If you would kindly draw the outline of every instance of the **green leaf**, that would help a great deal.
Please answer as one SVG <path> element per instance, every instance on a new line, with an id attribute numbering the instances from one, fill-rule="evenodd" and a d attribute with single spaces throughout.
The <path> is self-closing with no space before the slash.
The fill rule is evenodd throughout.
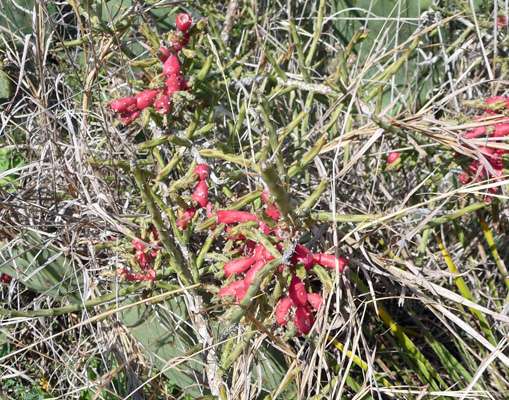
<path id="1" fill-rule="evenodd" d="M 193 322 L 189 319 L 183 296 L 180 296 L 165 300 L 164 305 L 158 304 L 151 307 L 143 306 L 131 307 L 119 313 L 119 319 L 125 324 L 133 335 L 151 355 L 150 356 L 158 370 L 162 371 L 169 379 L 177 384 L 185 394 L 195 397 L 209 395 L 210 391 L 201 384 L 197 384 L 203 374 L 204 353 L 191 326 Z M 262 374 L 262 398 L 279 386 L 288 370 L 283 354 L 278 350 L 264 342 L 258 350 L 257 365 L 252 366 L 253 376 L 253 383 L 257 382 L 259 370 Z M 208 318 L 211 324 L 212 334 L 216 342 L 220 341 L 227 329 L 214 314 L 209 314 Z M 285 399 L 284 393 L 291 393 L 295 387 L 291 383 L 280 398 Z M 133 304 L 137 299 L 130 298 L 124 301 L 123 305 Z M 217 356 L 221 355 L 222 347 L 218 346 L 216 352 Z"/>
<path id="2" fill-rule="evenodd" d="M 0 248 L 0 272 L 20 280 L 26 287 L 37 292 L 45 294 L 57 299 L 67 296 L 71 302 L 82 302 L 80 291 L 83 287 L 83 279 L 75 269 L 70 258 L 66 257 L 61 250 L 51 245 L 47 245 L 40 235 L 31 231 L 22 231 L 15 240 Z"/>
<path id="3" fill-rule="evenodd" d="M 346 46 L 359 28 L 369 30 L 369 36 L 362 43 L 355 46 L 354 51 L 359 60 L 360 66 L 365 65 L 373 54 L 383 55 L 408 40 L 419 29 L 416 19 L 421 17 L 422 13 L 429 10 L 433 0 L 422 0 L 418 2 L 411 0 L 403 0 L 399 2 L 390 0 L 335 0 L 332 12 L 338 19 L 333 25 L 335 34 Z M 415 93 L 422 105 L 433 86 L 445 74 L 443 62 L 439 60 L 433 63 L 421 64 L 424 60 L 415 49 L 389 82 L 384 85 L 384 92 L 382 102 L 383 108 L 401 93 L 405 94 L 397 101 L 402 105 L 415 99 L 408 98 L 408 86 L 415 88 Z M 401 56 L 411 43 L 407 43 L 392 58 L 388 58 L 371 66 L 364 78 L 364 84 L 368 82 Z M 431 51 L 428 41 L 423 37 L 418 47 L 423 48 L 427 54 Z M 395 86 L 390 86 L 393 80 Z M 398 107 L 393 107 L 395 113 Z"/>

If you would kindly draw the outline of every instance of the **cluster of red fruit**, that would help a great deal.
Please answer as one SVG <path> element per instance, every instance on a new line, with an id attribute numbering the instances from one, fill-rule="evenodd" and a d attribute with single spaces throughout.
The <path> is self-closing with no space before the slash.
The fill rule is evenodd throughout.
<path id="1" fill-rule="evenodd" d="M 507 136 L 509 133 L 509 118 L 502 112 L 509 109 L 509 98 L 497 96 L 486 99 L 485 104 L 489 106 L 484 110 L 485 114 L 475 119 L 474 121 L 488 121 L 495 122 L 491 125 L 475 127 L 477 128 L 470 130 L 462 136 L 465 139 L 474 139 L 482 136 L 490 138 L 498 138 Z M 458 178 L 463 185 L 467 184 L 475 180 L 478 182 L 490 177 L 494 178 L 497 182 L 503 174 L 503 164 L 502 155 L 508 151 L 506 150 L 494 147 L 478 146 L 479 150 L 492 167 L 493 171 L 488 171 L 481 161 L 475 160 L 468 165 L 464 171 Z M 497 187 L 488 189 L 489 193 L 496 193 Z M 494 119 L 498 116 L 500 119 Z"/>
<path id="2" fill-rule="evenodd" d="M 239 275 L 244 274 L 243 278 L 232 282 L 218 292 L 220 297 L 234 296 L 236 301 L 240 302 L 245 296 L 256 275 L 266 264 L 275 258 L 266 248 L 263 244 L 248 240 L 242 235 L 231 236 L 230 232 L 233 224 L 250 221 L 257 221 L 259 227 L 266 236 L 272 234 L 280 241 L 284 240 L 284 228 L 280 219 L 281 215 L 270 195 L 269 189 L 265 189 L 262 195 L 263 200 L 267 206 L 266 212 L 274 221 L 279 223 L 275 229 L 270 228 L 256 216 L 250 212 L 240 211 L 220 210 L 216 211 L 218 225 L 222 223 L 228 225 L 226 231 L 230 240 L 240 240 L 244 243 L 239 249 L 243 257 L 229 261 L 223 267 L 228 278 L 233 274 Z M 299 334 L 307 334 L 310 330 L 314 323 L 314 317 L 311 306 L 318 312 L 322 301 L 321 295 L 316 293 L 309 293 L 304 282 L 296 274 L 296 263 L 302 263 L 307 274 L 313 267 L 315 263 L 332 268 L 338 267 L 341 273 L 350 261 L 340 255 L 337 260 L 334 255 L 318 254 L 313 255 L 310 250 L 297 243 L 289 265 L 280 265 L 275 273 L 281 274 L 288 267 L 290 272 L 288 295 L 282 299 L 275 310 L 278 325 L 287 325 L 291 310 L 295 308 L 294 322 Z M 281 252 L 283 247 L 278 243 L 275 247 Z"/>
<path id="3" fill-rule="evenodd" d="M 152 226 L 151 233 L 151 244 L 157 248 L 149 247 L 141 241 L 141 238 L 134 239 L 131 243 L 135 247 L 136 251 L 134 257 L 137 262 L 139 267 L 146 273 L 144 275 L 137 272 L 133 274 L 128 273 L 125 268 L 117 270 L 117 275 L 121 276 L 125 275 L 125 279 L 127 282 L 145 280 L 149 281 L 154 280 L 156 276 L 156 272 L 153 268 L 149 268 L 153 263 L 161 247 L 157 230 Z"/>
<path id="4" fill-rule="evenodd" d="M 209 167 L 205 164 L 198 164 L 193 170 L 193 174 L 196 174 L 198 181 L 191 199 L 193 206 L 187 208 L 179 218 L 176 223 L 180 230 L 185 230 L 189 222 L 194 218 L 197 209 L 205 207 L 210 216 L 211 211 L 213 207 L 208 201 L 208 186 L 206 181 L 209 176 Z"/>
<path id="5" fill-rule="evenodd" d="M 110 107 L 114 113 L 120 113 L 120 119 L 126 126 L 135 121 L 140 115 L 142 110 L 154 104 L 155 111 L 160 114 L 165 114 L 169 112 L 170 108 L 170 103 L 175 92 L 185 90 L 189 90 L 187 81 L 185 81 L 181 74 L 181 67 L 178 54 L 189 41 L 189 36 L 188 32 L 191 27 L 191 18 L 188 14 L 182 13 L 177 16 L 176 20 L 177 32 L 175 32 L 172 45 L 168 48 L 164 47 L 159 47 L 160 59 L 163 64 L 163 74 L 167 77 L 165 81 L 165 87 L 153 90 L 149 89 L 141 92 L 133 97 L 127 97 L 112 101 Z"/>

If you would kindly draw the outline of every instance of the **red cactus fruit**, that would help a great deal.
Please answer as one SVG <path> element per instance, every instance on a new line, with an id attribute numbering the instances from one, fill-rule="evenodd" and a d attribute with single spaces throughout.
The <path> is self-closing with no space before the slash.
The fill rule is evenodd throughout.
<path id="1" fill-rule="evenodd" d="M 313 267 L 314 263 L 313 255 L 310 250 L 303 246 L 299 244 L 297 244 L 293 255 L 292 258 L 293 263 L 302 262 L 304 265 L 307 271 L 308 271 Z"/>
<path id="2" fill-rule="evenodd" d="M 207 203 L 206 207 L 207 217 L 210 218 L 214 216 L 213 210 L 214 206 L 213 204 L 209 203 Z"/>
<path id="3" fill-rule="evenodd" d="M 115 100 L 110 103 L 110 107 L 114 113 L 127 113 L 135 110 L 136 108 L 136 99 L 133 97 L 127 97 L 116 100 Z"/>
<path id="4" fill-rule="evenodd" d="M 274 231 L 275 236 L 280 240 L 283 241 L 287 239 L 292 237 L 293 235 L 288 229 L 286 226 L 277 226 Z"/>
<path id="5" fill-rule="evenodd" d="M 218 293 L 220 297 L 229 296 L 234 296 L 239 288 L 244 286 L 244 280 L 239 280 L 231 283 L 225 287 L 221 289 Z"/>
<path id="6" fill-rule="evenodd" d="M 137 251 L 135 254 L 135 258 L 137 261 L 141 269 L 145 270 L 149 264 L 153 262 L 152 256 L 142 251 Z"/>
<path id="7" fill-rule="evenodd" d="M 11 278 L 10 276 L 4 273 L 3 272 L 1 279 L 1 283 L 9 284 L 8 283 L 10 282 Z"/>
<path id="8" fill-rule="evenodd" d="M 151 249 L 147 254 L 154 259 L 156 258 L 159 251 L 159 249 Z"/>
<path id="9" fill-rule="evenodd" d="M 147 248 L 148 247 L 139 240 L 141 239 L 133 239 L 131 243 L 138 251 L 144 252 Z"/>
<path id="10" fill-rule="evenodd" d="M 180 83 L 180 90 L 183 91 L 190 91 L 190 93 L 192 93 L 192 89 L 188 86 L 188 81 L 187 81 L 183 79 Z"/>
<path id="11" fill-rule="evenodd" d="M 254 264 L 256 260 L 252 257 L 248 257 L 244 258 L 228 261 L 223 267 L 227 277 L 234 273 L 239 274 L 244 272 L 250 268 Z"/>
<path id="12" fill-rule="evenodd" d="M 217 219 L 217 223 L 219 224 L 223 223 L 228 224 L 244 222 L 251 221 L 255 221 L 259 219 L 254 215 L 249 212 L 243 211 L 220 210 L 216 211 Z"/>
<path id="13" fill-rule="evenodd" d="M 207 181 L 199 181 L 191 198 L 192 200 L 197 202 L 197 208 L 201 208 L 206 206 L 208 202 L 208 186 L 206 182 Z"/>
<path id="14" fill-rule="evenodd" d="M 164 95 L 157 99 L 154 105 L 155 111 L 160 114 L 167 114 L 170 108 L 169 99 L 167 95 Z"/>
<path id="15" fill-rule="evenodd" d="M 464 173 L 460 174 L 458 178 L 460 182 L 464 185 L 465 185 L 471 182 L 472 179 L 470 177 L 466 172 L 462 172 Z"/>
<path id="16" fill-rule="evenodd" d="M 263 234 L 267 235 L 271 232 L 271 228 L 260 220 L 258 219 L 257 219 L 259 223 L 259 228 L 263 233 Z"/>
<path id="17" fill-rule="evenodd" d="M 495 130 L 491 136 L 492 137 L 503 137 L 509 134 L 509 122 L 502 122 L 504 123 L 494 124 Z"/>
<path id="18" fill-rule="evenodd" d="M 271 195 L 270 190 L 266 185 L 261 195 L 262 200 L 268 205 L 270 205 L 274 204 L 274 201 Z"/>
<path id="19" fill-rule="evenodd" d="M 266 211 L 267 215 L 269 215 L 274 221 L 278 221 L 281 216 L 281 214 L 277 207 L 274 205 L 270 205 Z"/>
<path id="20" fill-rule="evenodd" d="M 166 80 L 165 85 L 166 83 L 167 89 L 167 95 L 172 96 L 175 92 L 180 91 L 181 81 L 182 83 L 183 79 L 180 75 L 170 75 Z"/>
<path id="21" fill-rule="evenodd" d="M 487 104 L 491 104 L 495 102 L 502 101 L 507 101 L 507 98 L 502 96 L 494 96 L 485 100 L 485 101 Z"/>
<path id="22" fill-rule="evenodd" d="M 469 130 L 466 134 L 462 136 L 465 139 L 472 139 L 481 136 L 486 133 L 487 129 L 487 127 L 485 126 L 480 126 L 482 127 L 478 127 L 472 130 Z"/>
<path id="23" fill-rule="evenodd" d="M 266 262 L 262 260 L 260 260 L 255 263 L 248 271 L 245 276 L 244 281 L 246 287 L 249 287 L 260 270 L 265 266 Z"/>
<path id="24" fill-rule="evenodd" d="M 160 61 L 164 64 L 170 55 L 170 53 L 166 47 L 162 46 L 161 45 L 158 52 Z"/>
<path id="25" fill-rule="evenodd" d="M 400 154 L 399 152 L 391 152 L 388 157 L 387 162 L 389 164 L 393 163 L 399 158 Z"/>
<path id="26" fill-rule="evenodd" d="M 240 302 L 244 298 L 247 293 L 248 286 L 247 286 L 244 284 L 238 288 L 235 294 L 235 296 L 236 302 Z"/>
<path id="27" fill-rule="evenodd" d="M 298 334 L 307 334 L 311 328 L 314 323 L 314 319 L 312 314 L 308 308 L 304 306 L 297 306 L 294 321 L 295 325 L 298 329 Z"/>
<path id="28" fill-rule="evenodd" d="M 294 275 L 290 284 L 289 291 L 289 296 L 293 301 L 296 306 L 302 306 L 306 305 L 307 301 L 307 294 L 305 286 L 301 279 Z"/>
<path id="29" fill-rule="evenodd" d="M 133 111 L 121 114 L 121 118 L 120 119 L 123 124 L 127 126 L 134 122 L 140 115 L 141 111 L 139 110 L 135 110 Z"/>
<path id="30" fill-rule="evenodd" d="M 151 269 L 147 269 L 145 275 L 145 280 L 150 281 L 155 280 L 156 276 L 156 271 L 154 269 L 150 268 Z"/>
<path id="31" fill-rule="evenodd" d="M 268 262 L 274 260 L 275 258 L 265 247 L 263 244 L 259 243 L 255 250 L 254 256 L 257 262 L 258 261 L 263 260 L 264 262 Z"/>
<path id="32" fill-rule="evenodd" d="M 307 296 L 307 300 L 316 311 L 319 311 L 322 301 L 322 297 L 320 294 L 314 293 L 308 293 Z"/>
<path id="33" fill-rule="evenodd" d="M 181 69 L 180 62 L 177 55 L 175 54 L 170 54 L 170 55 L 163 65 L 163 74 L 167 76 L 175 75 L 179 75 Z"/>
<path id="34" fill-rule="evenodd" d="M 150 106 L 151 106 L 155 99 L 158 94 L 158 90 L 146 90 L 142 92 L 141 92 L 135 96 L 136 100 L 136 105 L 138 110 L 142 110 Z"/>
<path id="35" fill-rule="evenodd" d="M 176 26 L 178 30 L 184 33 L 187 33 L 191 26 L 191 18 L 189 14 L 185 13 L 181 13 L 177 15 L 176 20 Z"/>
<path id="36" fill-rule="evenodd" d="M 156 228 L 154 227 L 156 226 L 152 226 L 151 229 L 152 234 L 155 241 L 159 240 L 159 235 Z"/>
<path id="37" fill-rule="evenodd" d="M 504 17 L 497 17 L 497 29 L 502 29 L 507 22 L 507 16 L 502 16 Z"/>
<path id="38" fill-rule="evenodd" d="M 319 254 L 315 254 L 314 259 L 315 263 L 332 268 L 336 268 L 336 260 L 334 255 Z M 347 265 L 349 264 L 349 260 L 342 256 L 338 256 L 338 261 L 339 271 L 342 273 Z"/>
<path id="39" fill-rule="evenodd" d="M 198 175 L 198 179 L 201 180 L 205 180 L 209 178 L 210 169 L 209 168 L 206 164 L 199 164 L 193 169 L 193 173 L 195 173 Z"/>
<path id="40" fill-rule="evenodd" d="M 275 314 L 277 319 L 277 323 L 280 325 L 286 325 L 288 321 L 288 315 L 291 308 L 294 305 L 292 299 L 289 297 L 287 297 L 282 299 L 278 306 L 277 306 Z"/>
<path id="41" fill-rule="evenodd" d="M 172 44 L 173 48 L 172 46 L 173 51 L 177 52 L 177 53 L 181 51 L 185 45 L 189 42 L 189 39 L 185 40 L 185 37 L 181 38 L 183 39 L 174 38 Z"/>
<path id="42" fill-rule="evenodd" d="M 188 224 L 193 218 L 196 212 L 196 210 L 194 207 L 190 207 L 182 214 L 176 223 L 176 224 L 180 229 L 184 230 L 186 229 Z"/>

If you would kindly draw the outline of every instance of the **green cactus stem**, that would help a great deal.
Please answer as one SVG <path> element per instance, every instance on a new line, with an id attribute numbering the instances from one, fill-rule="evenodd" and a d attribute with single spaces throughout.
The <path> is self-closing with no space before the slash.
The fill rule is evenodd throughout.
<path id="1" fill-rule="evenodd" d="M 275 203 L 288 227 L 297 228 L 297 219 L 291 203 L 291 199 L 280 180 L 278 174 L 273 166 L 266 162 L 262 162 L 260 165 L 261 176 L 269 188 L 271 195 L 275 198 Z"/>
<path id="2" fill-rule="evenodd" d="M 135 180 L 140 191 L 144 202 L 151 215 L 155 228 L 159 234 L 160 240 L 168 254 L 175 258 L 169 262 L 180 272 L 180 277 L 186 285 L 190 284 L 193 280 L 190 271 L 186 268 L 184 259 L 180 251 L 176 248 L 168 234 L 162 219 L 161 214 L 152 196 L 151 190 L 146 182 L 142 172 L 134 160 L 131 164 L 131 169 L 135 178 Z"/>

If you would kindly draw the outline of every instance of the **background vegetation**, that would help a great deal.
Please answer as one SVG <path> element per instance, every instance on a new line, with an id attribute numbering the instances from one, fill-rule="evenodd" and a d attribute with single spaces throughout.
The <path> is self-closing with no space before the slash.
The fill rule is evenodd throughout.
<path id="1" fill-rule="evenodd" d="M 465 186 L 457 179 L 474 159 L 491 172 L 484 148 L 508 149 L 503 140 L 464 140 L 462 135 L 480 126 L 503 124 L 505 104 L 496 103 L 497 115 L 473 122 L 490 105 L 476 101 L 507 94 L 508 48 L 507 1 L 420 0 L 218 1 L 0 0 L 0 228 L 2 285 L 0 291 L 0 395 L 14 399 L 144 399 L 199 398 L 334 399 L 509 398 L 507 231 L 506 158 L 502 156 L 502 176 L 497 179 L 487 172 Z M 307 277 L 308 289 L 321 293 L 325 302 L 309 335 L 297 335 L 295 328 L 275 325 L 274 310 L 285 279 L 266 280 L 243 308 L 216 295 L 226 281 L 222 267 L 237 246 L 202 209 L 183 233 L 174 224 L 189 203 L 192 191 L 184 179 L 198 162 L 210 165 L 209 200 L 217 209 L 244 210 L 264 216 L 260 195 L 264 182 L 280 187 L 292 199 L 283 215 L 294 219 L 298 235 L 281 243 L 287 247 L 299 242 L 315 253 L 342 254 L 351 261 L 344 273 L 316 267 Z M 176 14 L 186 11 L 205 28 L 196 31 L 180 61 L 194 93 L 179 95 L 171 112 L 163 117 L 148 110 L 133 124 L 125 127 L 107 106 L 112 100 L 141 92 L 160 69 L 155 46 L 173 29 Z M 156 261 L 158 275 L 156 281 L 127 282 L 116 274 L 118 268 L 136 269 L 132 239 L 140 237 L 150 243 L 151 224 L 162 225 L 169 235 Z M 243 232 L 264 239 L 257 229 L 247 226 Z M 400 152 L 396 163 L 385 162 L 390 152 Z"/>

